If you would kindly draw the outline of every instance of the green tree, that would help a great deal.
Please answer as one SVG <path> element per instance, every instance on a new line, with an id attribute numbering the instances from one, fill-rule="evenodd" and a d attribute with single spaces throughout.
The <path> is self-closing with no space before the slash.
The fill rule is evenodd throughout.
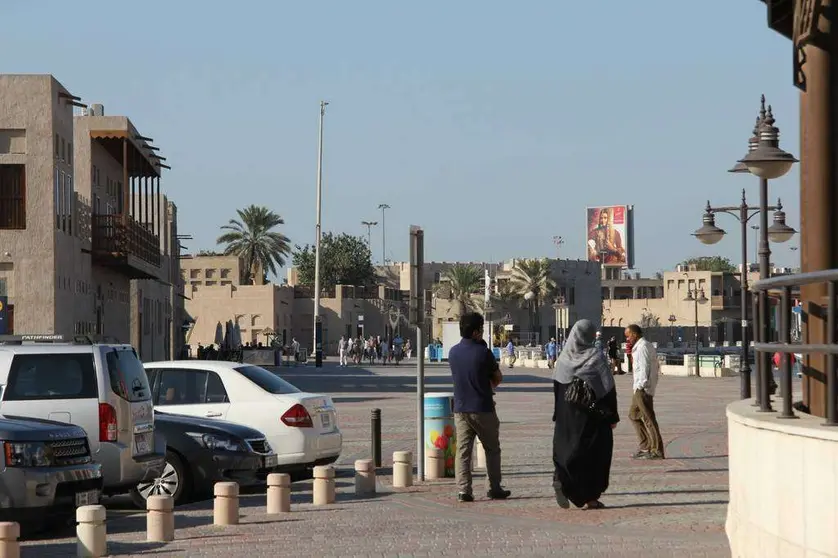
<path id="1" fill-rule="evenodd" d="M 272 229 L 284 224 L 284 220 L 276 213 L 263 206 L 251 205 L 245 208 L 237 210 L 238 219 L 231 219 L 228 224 L 221 227 L 223 233 L 217 238 L 217 243 L 225 246 L 224 253 L 242 258 L 246 270 L 246 280 L 252 284 L 258 273 L 271 273 L 276 275 L 277 267 L 283 267 L 290 252 L 289 239 L 283 234 Z"/>
<path id="2" fill-rule="evenodd" d="M 467 264 L 454 264 L 442 274 L 442 281 L 439 285 L 440 290 L 447 290 L 449 297 L 456 302 L 456 313 L 458 317 L 469 311 L 474 311 L 478 309 L 478 303 L 472 295 L 480 291 L 484 277 L 484 272 L 480 267 Z"/>
<path id="3" fill-rule="evenodd" d="M 556 284 L 551 275 L 551 263 L 546 257 L 541 259 L 526 259 L 517 261 L 512 271 L 510 282 L 513 290 L 530 310 L 531 316 L 531 325 L 533 330 L 538 331 L 540 327 L 539 310 L 543 303 L 555 292 Z"/>
<path id="4" fill-rule="evenodd" d="M 375 271 L 372 261 L 370 249 L 364 238 L 343 233 L 339 234 L 325 233 L 321 238 L 321 288 L 329 288 L 339 284 L 361 286 L 373 283 L 375 278 Z M 292 258 L 293 265 L 297 268 L 298 278 L 298 283 L 302 285 L 313 286 L 315 274 L 315 247 L 311 245 L 306 245 L 302 247 L 296 245 Z"/>
<path id="5" fill-rule="evenodd" d="M 737 272 L 737 268 L 732 264 L 728 258 L 717 256 L 705 256 L 703 257 L 695 257 L 684 261 L 681 265 L 694 265 L 698 271 L 725 272 L 730 273 Z"/>
<path id="6" fill-rule="evenodd" d="M 197 255 L 200 256 L 219 256 L 224 255 L 220 252 L 219 252 L 212 250 L 200 250 Z"/>

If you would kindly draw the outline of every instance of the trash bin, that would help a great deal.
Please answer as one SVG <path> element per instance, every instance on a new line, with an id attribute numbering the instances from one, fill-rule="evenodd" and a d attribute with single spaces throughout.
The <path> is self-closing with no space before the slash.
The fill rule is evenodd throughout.
<path id="1" fill-rule="evenodd" d="M 444 477 L 449 478 L 455 478 L 456 433 L 453 414 L 453 393 L 425 393 L 424 398 L 425 438 L 425 448 L 437 448 L 443 450 L 444 462 Z"/>

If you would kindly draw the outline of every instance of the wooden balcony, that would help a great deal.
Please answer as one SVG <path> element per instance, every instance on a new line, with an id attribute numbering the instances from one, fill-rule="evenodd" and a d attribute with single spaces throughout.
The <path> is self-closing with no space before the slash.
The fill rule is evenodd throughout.
<path id="1" fill-rule="evenodd" d="M 161 259 L 159 238 L 143 225 L 131 218 L 125 221 L 122 214 L 113 214 L 109 215 L 92 215 L 92 253 L 95 264 L 117 268 L 122 273 L 133 279 L 145 279 L 156 278 L 160 271 Z"/>

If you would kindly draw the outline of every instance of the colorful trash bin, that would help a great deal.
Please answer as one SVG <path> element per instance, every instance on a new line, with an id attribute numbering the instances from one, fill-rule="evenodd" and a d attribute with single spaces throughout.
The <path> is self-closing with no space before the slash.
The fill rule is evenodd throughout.
<path id="1" fill-rule="evenodd" d="M 426 448 L 437 448 L 443 450 L 444 464 L 444 477 L 449 478 L 455 478 L 456 432 L 453 414 L 453 393 L 426 393 L 424 397 L 425 443 Z"/>

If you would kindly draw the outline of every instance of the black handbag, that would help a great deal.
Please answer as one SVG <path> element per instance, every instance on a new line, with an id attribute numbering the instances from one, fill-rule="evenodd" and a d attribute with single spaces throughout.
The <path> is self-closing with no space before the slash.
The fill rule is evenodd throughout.
<path id="1" fill-rule="evenodd" d="M 575 406 L 588 410 L 593 410 L 597 400 L 596 395 L 592 387 L 582 379 L 575 376 L 565 390 L 564 398 L 566 402 Z"/>

